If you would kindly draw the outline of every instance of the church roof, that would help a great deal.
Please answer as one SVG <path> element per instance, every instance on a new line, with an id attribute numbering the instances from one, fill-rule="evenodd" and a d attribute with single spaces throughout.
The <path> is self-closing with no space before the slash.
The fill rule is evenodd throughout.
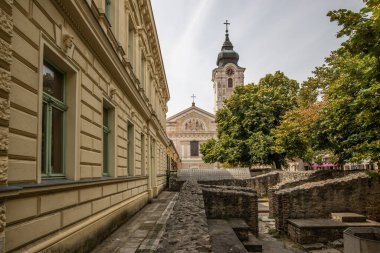
<path id="1" fill-rule="evenodd" d="M 238 53 L 233 50 L 233 46 L 229 38 L 228 29 L 227 23 L 228 24 L 229 24 L 226 20 L 226 29 L 225 40 L 221 49 L 221 51 L 218 55 L 216 64 L 217 64 L 218 67 L 222 67 L 229 63 L 233 63 L 238 66 L 238 63 L 239 57 Z"/>
<path id="2" fill-rule="evenodd" d="M 168 122 L 173 120 L 191 111 L 196 111 L 209 117 L 214 118 L 215 118 L 215 115 L 211 113 L 196 106 L 195 107 L 195 103 L 193 103 L 193 105 L 186 109 L 168 118 L 167 121 Z"/>

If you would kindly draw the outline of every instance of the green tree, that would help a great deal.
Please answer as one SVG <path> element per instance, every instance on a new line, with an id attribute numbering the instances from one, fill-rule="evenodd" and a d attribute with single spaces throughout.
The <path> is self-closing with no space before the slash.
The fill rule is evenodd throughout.
<path id="1" fill-rule="evenodd" d="M 316 139 L 317 123 L 320 118 L 321 111 L 325 104 L 321 102 L 315 102 L 304 107 L 300 107 L 286 112 L 280 125 L 276 127 L 273 131 L 275 138 L 275 146 L 276 152 L 285 154 L 285 157 L 289 159 L 300 158 L 306 162 L 311 163 L 316 154 L 319 153 L 316 147 Z"/>
<path id="2" fill-rule="evenodd" d="M 376 0 L 365 1 L 366 5 L 358 14 L 347 10 L 332 11 L 328 13 L 332 21 L 337 21 L 342 28 L 337 37 L 348 36 L 348 38 L 337 51 L 332 53 L 326 61 L 325 71 L 320 75 L 329 82 L 324 94 L 326 106 L 323 110 L 320 122 L 319 141 L 319 148 L 330 148 L 338 158 L 338 163 L 343 163 L 349 161 L 360 161 L 364 159 L 369 159 L 373 161 L 379 161 L 380 155 L 380 33 L 380 1 Z"/>
<path id="3" fill-rule="evenodd" d="M 211 140 L 202 145 L 201 150 L 203 157 L 206 162 L 218 162 L 227 163 L 233 166 L 251 166 L 258 163 L 265 164 L 270 164 L 274 163 L 278 169 L 284 161 L 284 155 L 275 151 L 275 141 L 272 129 L 279 125 L 284 114 L 297 105 L 298 82 L 290 79 L 278 70 L 275 74 L 269 74 L 262 78 L 257 85 L 252 84 L 235 88 L 234 93 L 229 99 L 225 101 L 225 106 L 216 113 L 216 120 L 218 132 L 218 140 Z"/>
<path id="4" fill-rule="evenodd" d="M 286 114 L 282 123 L 275 131 L 277 152 L 283 152 L 288 158 L 295 157 L 300 157 L 307 160 L 311 159 L 312 154 L 331 151 L 338 164 L 342 164 L 346 162 L 355 162 L 367 159 L 374 161 L 379 161 L 380 155 L 380 36 L 380 0 L 370 0 L 365 2 L 367 6 L 358 13 L 348 10 L 329 11 L 328 15 L 332 22 L 336 21 L 342 28 L 338 33 L 338 37 L 347 36 L 347 39 L 338 50 L 334 51 L 326 60 L 325 64 L 315 69 L 314 76 L 303 83 L 298 98 L 300 107 Z M 323 100 L 322 107 L 316 108 L 318 98 Z"/>

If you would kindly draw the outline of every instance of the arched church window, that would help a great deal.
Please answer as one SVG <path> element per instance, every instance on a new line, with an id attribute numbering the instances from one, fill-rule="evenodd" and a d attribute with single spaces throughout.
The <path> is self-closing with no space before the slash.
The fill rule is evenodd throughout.
<path id="1" fill-rule="evenodd" d="M 233 80 L 234 79 L 230 78 L 228 80 L 228 88 L 233 88 Z"/>

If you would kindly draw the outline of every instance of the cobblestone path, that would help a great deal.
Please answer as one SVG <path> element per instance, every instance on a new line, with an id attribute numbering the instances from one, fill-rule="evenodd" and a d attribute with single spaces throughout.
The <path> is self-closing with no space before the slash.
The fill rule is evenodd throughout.
<path id="1" fill-rule="evenodd" d="M 131 253 L 135 252 L 139 249 L 145 249 L 147 250 L 158 245 L 160 234 L 163 233 L 164 226 L 174 204 L 177 193 L 163 191 L 158 198 L 153 200 L 152 203 L 147 205 L 128 221 L 119 228 L 91 252 L 94 253 Z"/>

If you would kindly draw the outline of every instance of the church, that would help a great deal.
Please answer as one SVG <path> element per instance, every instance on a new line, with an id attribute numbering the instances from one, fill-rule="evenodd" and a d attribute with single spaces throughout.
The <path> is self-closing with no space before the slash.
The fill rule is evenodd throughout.
<path id="1" fill-rule="evenodd" d="M 203 162 L 200 152 L 200 145 L 210 139 L 217 139 L 217 132 L 215 118 L 215 114 L 219 109 L 223 107 L 224 101 L 232 95 L 235 87 L 244 85 L 244 74 L 245 68 L 238 66 L 239 54 L 233 50 L 233 46 L 229 38 L 228 25 L 231 23 L 225 22 L 226 27 L 225 40 L 218 55 L 216 63 L 217 67 L 212 72 L 212 78 L 214 94 L 214 114 L 196 106 L 194 100 L 191 106 L 167 119 L 166 128 L 167 135 L 173 142 L 178 152 L 182 162 L 181 169 L 209 169 L 222 167 L 220 163 L 208 164 Z"/>

